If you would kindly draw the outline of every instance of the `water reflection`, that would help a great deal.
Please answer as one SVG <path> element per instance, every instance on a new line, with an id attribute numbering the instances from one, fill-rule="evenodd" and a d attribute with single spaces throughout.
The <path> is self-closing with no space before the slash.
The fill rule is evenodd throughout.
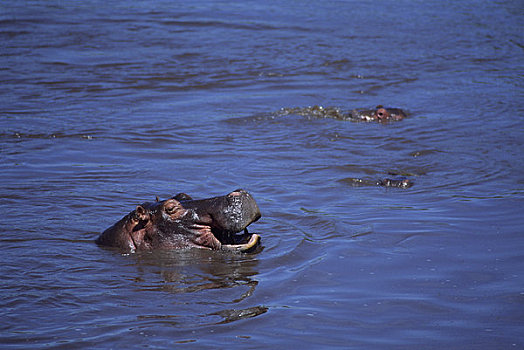
<path id="1" fill-rule="evenodd" d="M 153 292 L 166 293 L 176 295 L 173 299 L 174 304 L 194 305 L 193 312 L 199 323 L 227 323 L 246 318 L 254 317 L 266 312 L 268 308 L 260 305 L 243 307 L 249 298 L 254 294 L 259 282 L 256 278 L 258 274 L 258 262 L 256 254 L 240 254 L 200 249 L 186 249 L 174 251 L 145 252 L 129 255 L 133 265 L 136 269 L 136 276 L 132 278 L 136 286 L 136 292 Z M 152 319 L 177 323 L 178 315 L 141 315 L 139 319 L 148 320 Z M 228 307 L 224 309 L 224 305 L 236 305 L 232 308 Z M 216 320 L 217 315 L 220 319 Z"/>
<path id="2" fill-rule="evenodd" d="M 162 276 L 162 284 L 148 286 L 144 289 L 167 291 L 178 293 L 194 292 L 207 289 L 228 288 L 240 285 L 253 285 L 252 276 L 257 275 L 256 267 L 258 262 L 253 254 L 238 254 L 200 249 L 182 249 L 184 250 L 148 252 L 139 253 L 130 255 L 133 259 L 138 272 L 137 281 L 144 281 L 144 276 L 152 272 Z"/>

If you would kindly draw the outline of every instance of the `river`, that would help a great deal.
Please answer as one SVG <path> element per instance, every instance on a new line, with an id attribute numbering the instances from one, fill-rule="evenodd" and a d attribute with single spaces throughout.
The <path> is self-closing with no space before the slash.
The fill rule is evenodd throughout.
<path id="1" fill-rule="evenodd" d="M 226 348 L 231 349 L 520 349 L 524 348 L 524 200 L 524 34 L 523 1 L 208 1 L 183 2 L 142 0 L 130 2 L 88 0 L 81 3 L 37 0 L 0 3 L 0 156 L 1 328 L 0 345 L 10 349 Z M 186 192 L 196 198 L 223 195 L 240 187 L 248 190 L 259 204 L 263 217 L 249 229 L 261 235 L 262 250 L 253 254 L 236 254 L 198 250 L 121 253 L 94 245 L 97 235 L 142 202 Z M 347 110 L 385 105 L 404 109 L 407 119 L 389 123 L 359 122 L 278 113 L 281 109 L 317 105 Z M 415 184 L 408 189 L 376 187 L 372 182 L 391 173 L 408 177 Z"/>

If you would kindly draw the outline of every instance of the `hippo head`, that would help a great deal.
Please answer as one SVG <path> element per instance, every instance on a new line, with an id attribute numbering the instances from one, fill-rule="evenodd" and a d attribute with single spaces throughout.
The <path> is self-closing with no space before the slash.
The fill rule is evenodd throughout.
<path id="1" fill-rule="evenodd" d="M 147 202 L 139 205 L 131 212 L 101 234 L 95 242 L 100 245 L 116 247 L 129 252 L 140 250 L 173 249 L 195 247 L 218 250 L 248 251 L 257 245 L 260 239 L 257 234 L 248 234 L 247 226 L 258 220 L 261 216 L 258 206 L 252 196 L 246 191 L 240 189 L 223 196 L 198 200 L 194 200 L 188 195 L 182 193 L 166 200 L 151 203 Z"/>
<path id="2" fill-rule="evenodd" d="M 404 113 L 401 109 L 395 108 L 386 108 L 380 105 L 378 106 L 377 106 L 373 114 L 374 119 L 379 120 L 377 121 L 396 120 L 401 120 L 405 118 L 405 114 Z"/>
<path id="3" fill-rule="evenodd" d="M 375 109 L 369 110 L 352 110 L 352 117 L 358 119 L 368 121 L 374 121 L 383 122 L 391 120 L 403 120 L 406 116 L 402 109 L 397 108 L 383 107 L 382 105 L 378 105 Z"/>

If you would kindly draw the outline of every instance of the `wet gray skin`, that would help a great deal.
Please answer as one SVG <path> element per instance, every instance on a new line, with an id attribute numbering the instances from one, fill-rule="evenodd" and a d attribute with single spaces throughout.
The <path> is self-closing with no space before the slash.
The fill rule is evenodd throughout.
<path id="1" fill-rule="evenodd" d="M 376 182 L 376 185 L 386 187 L 407 188 L 412 187 L 414 183 L 409 179 L 404 177 L 400 177 L 398 178 L 387 178 L 381 179 Z"/>
<path id="2" fill-rule="evenodd" d="M 143 203 L 101 234 L 95 242 L 100 245 L 115 247 L 127 252 L 134 252 L 138 250 L 173 249 L 178 249 L 195 247 L 216 250 L 225 250 L 245 252 L 253 249 L 259 244 L 260 238 L 258 234 L 251 234 L 247 232 L 247 226 L 256 221 L 262 216 L 254 198 L 246 191 L 240 189 L 223 196 L 197 200 L 193 200 L 189 195 L 181 193 L 167 200 Z"/>

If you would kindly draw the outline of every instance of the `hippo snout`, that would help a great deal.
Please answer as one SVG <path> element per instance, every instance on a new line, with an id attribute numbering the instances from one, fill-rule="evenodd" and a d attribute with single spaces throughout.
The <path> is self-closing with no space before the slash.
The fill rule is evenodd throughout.
<path id="1" fill-rule="evenodd" d="M 248 225 L 260 219 L 261 215 L 259 207 L 254 199 L 246 190 L 238 189 L 227 195 L 229 206 L 226 210 L 218 214 L 219 218 L 221 213 L 224 213 L 223 221 L 217 220 L 221 225 L 221 229 L 237 232 L 244 230 Z"/>

